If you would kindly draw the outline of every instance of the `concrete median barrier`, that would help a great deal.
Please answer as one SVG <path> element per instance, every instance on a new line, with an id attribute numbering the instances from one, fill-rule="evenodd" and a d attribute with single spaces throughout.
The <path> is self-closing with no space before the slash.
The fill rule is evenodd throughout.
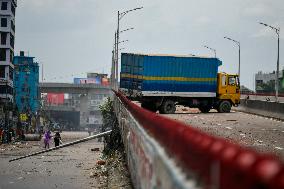
<path id="1" fill-rule="evenodd" d="M 241 104 L 239 108 L 238 109 L 246 112 L 260 115 L 270 117 L 279 119 L 284 120 L 284 103 L 278 102 L 273 102 L 257 100 L 253 100 L 241 99 Z"/>

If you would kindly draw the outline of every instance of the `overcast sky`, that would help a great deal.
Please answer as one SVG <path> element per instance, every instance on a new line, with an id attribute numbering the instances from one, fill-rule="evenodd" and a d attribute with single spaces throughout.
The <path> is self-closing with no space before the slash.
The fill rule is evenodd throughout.
<path id="1" fill-rule="evenodd" d="M 124 48 L 124 52 L 183 54 L 192 54 L 206 56 L 213 56 L 212 52 L 202 46 L 206 45 L 216 49 L 217 55 L 224 63 L 219 70 L 231 73 L 237 73 L 238 65 L 238 48 L 231 41 L 225 40 L 223 36 L 228 36 L 241 42 L 241 83 L 251 88 L 255 85 L 253 79 L 255 73 L 261 70 L 265 72 L 271 72 L 276 69 L 277 51 L 277 38 L 274 31 L 257 23 L 264 22 L 284 29 L 284 0 L 154 0 L 18 0 L 16 19 L 16 55 L 21 50 L 28 52 L 30 56 L 34 56 L 38 62 L 44 65 L 44 74 L 46 81 L 71 82 L 73 77 L 84 77 L 86 72 L 110 72 L 112 46 L 114 42 L 114 35 L 118 10 L 123 11 L 137 7 L 144 6 L 142 10 L 127 14 L 121 21 L 121 30 L 132 27 L 136 29 L 121 34 L 121 40 L 130 40 L 120 46 Z M 284 33 L 280 41 L 280 68 L 284 67 L 284 45 L 281 49 Z"/>

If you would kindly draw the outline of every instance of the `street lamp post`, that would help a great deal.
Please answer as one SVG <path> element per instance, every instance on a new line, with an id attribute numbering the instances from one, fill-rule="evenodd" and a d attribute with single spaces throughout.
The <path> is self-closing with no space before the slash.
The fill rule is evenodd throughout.
<path id="1" fill-rule="evenodd" d="M 130 12 L 138 10 L 143 8 L 144 7 L 139 7 L 137 8 L 131 9 L 120 13 L 120 11 L 118 11 L 117 24 L 117 30 L 116 34 L 117 32 L 116 39 L 117 37 L 116 42 L 117 42 L 116 45 L 116 54 L 115 52 L 116 56 L 115 55 L 116 62 L 116 66 L 114 67 L 116 67 L 115 71 L 116 85 L 115 89 L 118 90 L 118 57 L 119 51 L 118 53 L 119 49 L 118 45 L 119 43 L 119 34 L 121 33 L 120 30 L 120 21 L 124 16 Z"/>
<path id="2" fill-rule="evenodd" d="M 278 47 L 277 62 L 277 68 L 275 82 L 275 96 L 276 102 L 278 102 L 279 88 L 279 59 L 280 43 L 280 27 L 278 28 L 274 27 L 264 23 L 260 22 L 258 23 L 262 25 L 263 25 L 272 29 L 276 32 L 278 39 L 278 45 L 277 43 Z"/>
<path id="3" fill-rule="evenodd" d="M 228 37 L 223 37 L 226 39 L 232 41 L 236 44 L 238 45 L 239 49 L 239 58 L 238 71 L 239 81 L 240 79 L 240 63 L 241 59 L 240 54 L 240 49 L 241 47 L 240 42 Z"/>
<path id="4" fill-rule="evenodd" d="M 115 41 L 113 46 L 112 55 L 112 60 L 111 75 L 111 83 L 113 90 L 115 86 L 115 67 L 116 61 L 115 63 L 116 59 L 116 45 L 117 41 L 116 43 L 117 36 L 116 38 L 117 33 L 115 31 Z"/>
<path id="5" fill-rule="evenodd" d="M 216 59 L 216 49 L 211 48 L 207 46 L 203 46 L 206 48 L 214 52 L 215 57 Z"/>
<path id="6" fill-rule="evenodd" d="M 119 61 L 118 54 L 115 52 L 118 52 L 123 49 L 125 48 L 123 48 L 117 49 L 119 44 L 122 43 L 128 42 L 130 40 L 125 40 L 118 42 L 116 40 L 118 39 L 116 38 L 115 42 L 114 46 L 114 50 L 112 51 L 113 55 L 113 59 L 112 63 L 113 61 L 112 69 L 113 73 L 112 71 L 113 77 L 112 76 L 113 80 L 113 89 L 119 88 L 118 87 L 118 76 L 117 78 L 118 72 L 118 59 Z M 129 30 L 124 30 L 127 31 Z"/>

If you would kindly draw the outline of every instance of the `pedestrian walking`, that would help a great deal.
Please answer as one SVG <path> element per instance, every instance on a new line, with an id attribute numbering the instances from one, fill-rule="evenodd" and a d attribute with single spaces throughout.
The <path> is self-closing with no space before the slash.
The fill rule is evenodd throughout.
<path id="1" fill-rule="evenodd" d="M 51 137 L 51 133 L 48 129 L 46 132 L 45 130 L 44 139 L 45 149 L 48 148 L 49 150 L 49 145 Z"/>
<path id="2" fill-rule="evenodd" d="M 61 139 L 60 133 L 58 132 L 57 131 L 54 137 L 55 148 L 56 147 L 60 145 L 58 144 L 62 144 Z"/>

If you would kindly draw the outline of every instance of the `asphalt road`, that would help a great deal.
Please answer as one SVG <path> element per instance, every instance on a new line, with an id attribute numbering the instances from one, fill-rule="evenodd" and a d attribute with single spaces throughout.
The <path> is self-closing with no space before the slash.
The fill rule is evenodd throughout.
<path id="1" fill-rule="evenodd" d="M 97 188 L 98 182 L 95 178 L 90 179 L 90 171 L 95 165 L 101 154 L 100 152 L 94 152 L 90 149 L 97 147 L 102 149 L 102 144 L 94 140 L 68 147 L 36 156 L 9 163 L 9 159 L 43 149 L 43 142 L 29 142 L 26 144 L 0 145 L 0 189 L 4 189 L 8 188 L 11 189 L 22 188 L 20 189 L 37 188 L 43 189 L 58 188 L 74 189 L 81 188 L 83 189 L 88 188 Z M 88 136 L 88 132 L 62 132 L 62 138 L 63 142 L 71 141 Z"/>
<path id="2" fill-rule="evenodd" d="M 213 110 L 208 113 L 201 113 L 196 109 L 191 109 L 178 106 L 176 114 L 164 115 L 173 119 L 178 120 L 198 129 L 216 136 L 225 138 L 233 142 L 238 143 L 246 147 L 255 149 L 260 152 L 269 153 L 273 153 L 283 161 L 284 161 L 284 122 L 273 119 L 241 112 L 233 111 L 230 113 L 218 113 Z"/>

